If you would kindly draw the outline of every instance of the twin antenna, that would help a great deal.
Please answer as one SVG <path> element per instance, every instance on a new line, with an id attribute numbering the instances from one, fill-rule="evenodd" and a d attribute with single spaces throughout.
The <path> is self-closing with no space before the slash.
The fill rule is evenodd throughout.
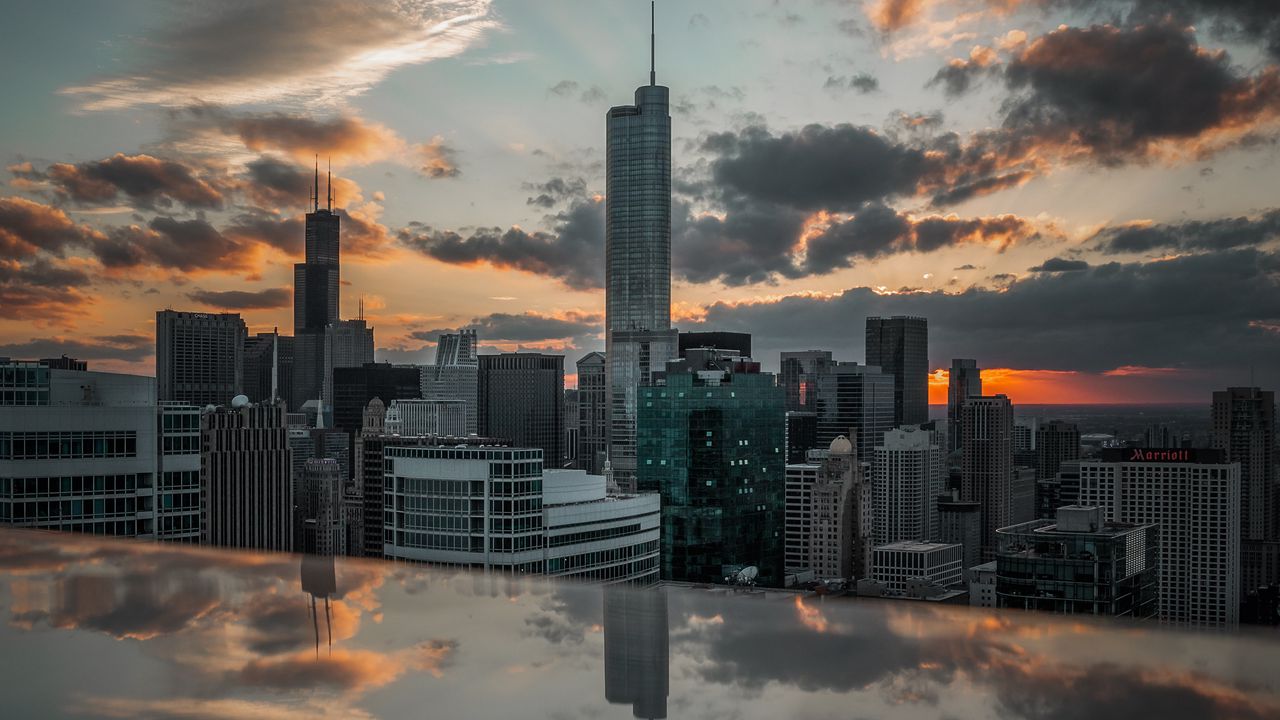
<path id="1" fill-rule="evenodd" d="M 318 212 L 319 207 L 318 202 L 318 154 L 315 155 L 315 169 L 313 193 L 311 199 L 313 202 L 313 212 Z M 327 174 L 327 209 L 332 212 L 333 198 L 331 168 L 331 158 L 329 158 L 329 168 Z"/>

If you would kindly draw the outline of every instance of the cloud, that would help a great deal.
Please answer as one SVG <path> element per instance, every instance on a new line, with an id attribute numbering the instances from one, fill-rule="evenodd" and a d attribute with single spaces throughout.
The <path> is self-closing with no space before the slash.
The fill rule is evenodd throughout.
<path id="1" fill-rule="evenodd" d="M 92 281 L 88 274 L 77 267 L 61 264 L 43 257 L 25 261 L 0 259 L 0 307 L 13 316 L 27 319 L 35 326 L 58 325 L 73 326 L 88 305 L 93 304 L 93 298 L 85 294 L 84 289 Z"/>
<path id="2" fill-rule="evenodd" d="M 682 325 L 682 329 L 710 328 L 753 332 L 762 358 L 775 351 L 803 347 L 831 347 L 848 357 L 860 357 L 862 349 L 856 337 L 844 342 L 832 338 L 830 328 L 870 315 L 917 315 L 929 318 L 934 368 L 947 365 L 950 357 L 979 357 L 984 366 L 1101 372 L 1124 366 L 1167 367 L 1172 357 L 1177 367 L 1210 369 L 1228 374 L 1249 366 L 1280 367 L 1280 347 L 1264 324 L 1280 322 L 1280 254 L 1250 248 L 1148 262 L 1106 263 L 1071 272 L 1038 273 L 996 289 L 973 287 L 958 293 L 918 292 L 883 294 L 862 286 L 831 296 L 798 295 L 775 300 L 739 304 L 715 303 L 707 307 L 701 322 Z M 1221 348 L 1232 348 L 1232 358 L 1224 361 Z"/>
<path id="3" fill-rule="evenodd" d="M 225 200 L 224 189 L 218 187 L 216 181 L 200 177 L 199 171 L 190 165 L 145 154 L 131 155 L 117 153 L 108 158 L 74 164 L 55 163 L 42 173 L 30 171 L 23 176 L 31 180 L 42 180 L 53 186 L 59 199 L 85 205 L 99 205 L 117 203 L 123 198 L 137 207 L 151 209 L 172 207 L 176 202 L 191 208 L 222 209 Z"/>
<path id="4" fill-rule="evenodd" d="M 549 209 L 564 201 L 586 197 L 586 181 L 580 177 L 568 178 L 554 177 L 542 183 L 524 183 L 523 188 L 537 194 L 527 199 L 527 204 Z"/>
<path id="5" fill-rule="evenodd" d="M 868 73 L 859 73 L 851 76 L 829 76 L 824 84 L 824 89 L 841 91 L 850 90 L 863 94 L 872 93 L 879 89 L 879 80 Z"/>
<path id="6" fill-rule="evenodd" d="M 397 233 L 397 242 L 441 262 L 458 265 L 488 264 L 498 268 L 511 269 L 557 278 L 565 285 L 574 289 L 591 289 L 603 287 L 603 220 L 604 203 L 602 199 L 580 199 L 550 218 L 554 229 L 550 232 L 529 232 L 516 226 L 506 229 L 495 227 L 477 229 L 465 237 L 455 231 L 434 229 L 416 222 Z"/>
<path id="7" fill-rule="evenodd" d="M 203 218 L 180 220 L 166 216 L 156 216 L 146 226 L 132 225 L 112 229 L 106 237 L 92 243 L 92 249 L 105 267 L 113 269 L 144 267 L 157 267 L 181 270 L 186 272 L 242 270 L 252 267 L 251 259 L 252 248 L 220 233 L 213 225 Z"/>
<path id="8" fill-rule="evenodd" d="M 190 299 L 200 304 L 226 310 L 276 309 L 291 306 L 293 296 L 290 288 L 269 288 L 258 291 L 218 291 L 196 290 L 186 294 Z"/>
<path id="9" fill-rule="evenodd" d="M 1090 266 L 1088 262 L 1083 260 L 1075 260 L 1056 257 L 1047 260 L 1037 266 L 1029 268 L 1029 272 L 1073 272 L 1087 270 Z"/>
<path id="10" fill-rule="evenodd" d="M 892 32 L 901 29 L 922 19 L 928 6 L 927 0 L 876 0 L 867 7 L 867 15 L 877 29 L 883 32 Z"/>
<path id="11" fill-rule="evenodd" d="M 583 339 L 603 332 L 603 317 L 597 313 L 571 312 L 559 315 L 546 315 L 533 312 L 526 312 L 521 314 L 497 313 L 475 318 L 462 327 L 475 329 L 479 338 L 485 343 L 534 343 L 558 340 L 568 340 Z M 435 342 L 440 334 L 457 332 L 458 328 L 442 328 L 412 332 L 410 337 L 427 342 Z"/>
<path id="12" fill-rule="evenodd" d="M 1103 252 L 1110 254 L 1180 251 L 1189 252 L 1208 252 L 1261 245 L 1280 238 L 1280 209 L 1271 209 L 1256 217 L 1239 217 L 1189 221 L 1167 224 L 1137 222 L 1108 227 L 1097 232 L 1092 239 Z"/>
<path id="13" fill-rule="evenodd" d="M 547 90 L 548 94 L 567 99 L 575 99 L 587 105 L 596 105 L 604 102 L 607 96 L 603 89 L 596 85 L 585 87 L 573 80 L 561 80 Z"/>
<path id="14" fill-rule="evenodd" d="M 82 245 L 93 241 L 101 235 L 89 227 L 75 224 L 63 210 L 15 196 L 0 198 L 0 257 L 10 258 L 30 256 L 42 251 L 60 256 L 68 246 Z"/>
<path id="15" fill-rule="evenodd" d="M 186 12 L 125 50 L 130 58 L 126 70 L 63 89 L 62 93 L 77 99 L 86 111 L 117 110 L 146 105 L 183 108 L 200 102 L 227 105 L 290 103 L 303 106 L 334 106 L 367 91 L 395 69 L 459 55 L 479 42 L 486 32 L 497 27 L 488 0 L 451 0 L 433 3 L 340 2 L 336 0 L 283 0 L 266 4 L 247 2 L 187 6 Z"/>
<path id="16" fill-rule="evenodd" d="M 22 359 L 35 359 L 65 355 L 84 360 L 113 360 L 127 362 L 139 362 L 154 354 L 154 337 L 147 335 L 116 335 L 92 337 L 54 337 L 33 339 L 22 342 L 0 345 L 0 356 Z"/>

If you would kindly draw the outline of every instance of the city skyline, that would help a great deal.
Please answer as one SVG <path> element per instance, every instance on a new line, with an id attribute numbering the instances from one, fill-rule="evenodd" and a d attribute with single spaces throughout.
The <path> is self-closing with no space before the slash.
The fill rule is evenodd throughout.
<path id="1" fill-rule="evenodd" d="M 1107 0 L 1094 16 L 1054 2 L 885 2 L 658 4 L 656 71 L 672 91 L 672 324 L 684 330 L 753 332 L 757 357 L 773 372 L 782 350 L 831 349 L 838 360 L 861 360 L 864 317 L 917 314 L 930 319 L 930 402 L 944 404 L 951 357 L 977 358 L 986 394 L 1007 393 L 1014 403 L 1201 402 L 1215 388 L 1280 382 L 1276 269 L 1280 216 L 1267 192 L 1280 177 L 1272 142 L 1280 133 L 1275 23 L 1232 6 L 1185 0 L 1161 19 L 1146 0 Z M 55 19 L 56 8 L 20 8 L 5 60 L 46 56 L 51 36 L 73 40 L 78 49 L 36 67 L 8 88 L 16 111 L 3 122 L 6 175 L 0 207 L 0 355 L 39 357 L 67 353 L 103 370 L 154 373 L 154 311 L 241 312 L 251 334 L 291 326 L 293 265 L 301 259 L 315 154 L 331 158 L 343 229 L 343 317 L 355 317 L 359 297 L 378 335 L 377 360 L 428 363 L 439 334 L 475 326 L 484 352 L 524 350 L 566 353 L 570 362 L 604 347 L 604 146 L 600 118 L 646 81 L 646 3 L 540 4 L 471 0 L 359 12 L 353 6 L 279 2 L 228 50 L 224 33 L 246 18 L 243 6 L 198 11 L 124 4 Z M 1133 73 L 1141 57 L 1158 57 L 1163 73 Z M 348 23 L 340 41 L 326 34 L 330 23 Z"/>

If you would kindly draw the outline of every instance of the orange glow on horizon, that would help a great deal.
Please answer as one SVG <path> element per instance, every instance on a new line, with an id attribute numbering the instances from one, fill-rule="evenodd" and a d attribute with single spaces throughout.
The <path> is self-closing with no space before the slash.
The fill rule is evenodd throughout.
<path id="1" fill-rule="evenodd" d="M 1004 368 L 981 368 L 983 395 L 1005 394 L 1015 404 L 1116 404 L 1153 402 L 1153 389 L 1148 381 L 1187 376 L 1187 371 L 1175 368 L 1153 368 L 1134 366 L 1125 366 L 1101 373 L 1090 373 L 1074 371 Z M 929 374 L 929 403 L 937 405 L 947 405 L 949 370 L 941 367 Z M 1154 402 L 1179 402 L 1191 399 L 1178 397 L 1168 397 Z"/>

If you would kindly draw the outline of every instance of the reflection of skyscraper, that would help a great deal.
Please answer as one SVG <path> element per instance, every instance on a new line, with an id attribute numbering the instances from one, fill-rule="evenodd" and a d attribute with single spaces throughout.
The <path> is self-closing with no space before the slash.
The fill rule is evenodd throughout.
<path id="1" fill-rule="evenodd" d="M 666 361 L 677 356 L 677 334 L 670 326 L 671 244 L 671 124 L 668 87 L 657 85 L 651 62 L 650 84 L 635 90 L 635 104 L 612 107 L 607 114 L 606 185 L 606 344 L 609 427 L 609 456 L 615 481 L 626 492 L 635 488 L 637 387 L 650 383 L 655 372 L 664 370 Z"/>
<path id="2" fill-rule="evenodd" d="M 666 706 L 669 689 L 669 634 L 666 592 L 662 588 L 640 589 L 624 586 L 609 586 L 604 591 L 605 697 L 610 704 L 631 704 L 634 718 L 666 719 Z"/>
<path id="3" fill-rule="evenodd" d="M 317 598 L 324 599 L 324 607 L 327 644 L 332 647 L 332 625 L 329 599 L 337 595 L 335 560 L 333 556 L 304 555 L 301 560 L 300 574 L 302 590 L 310 596 L 310 616 L 312 620 L 316 652 L 318 656 L 320 634 L 317 604 Z"/>

